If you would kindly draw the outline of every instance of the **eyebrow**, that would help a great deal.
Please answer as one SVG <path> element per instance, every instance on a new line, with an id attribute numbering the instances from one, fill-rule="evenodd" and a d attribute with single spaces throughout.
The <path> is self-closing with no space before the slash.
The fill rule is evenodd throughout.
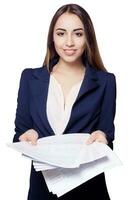
<path id="1" fill-rule="evenodd" d="M 56 31 L 58 30 L 65 31 L 67 30 L 62 28 L 57 28 Z M 83 30 L 83 28 L 76 28 L 78 29 L 74 29 L 73 31 Z"/>

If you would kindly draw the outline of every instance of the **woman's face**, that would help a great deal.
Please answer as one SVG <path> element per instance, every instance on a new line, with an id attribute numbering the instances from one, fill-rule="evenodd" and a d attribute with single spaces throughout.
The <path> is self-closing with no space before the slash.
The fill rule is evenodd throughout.
<path id="1" fill-rule="evenodd" d="M 80 59 L 82 55 L 85 48 L 86 42 L 85 34 L 84 31 L 84 27 L 81 21 L 77 15 L 68 13 L 63 13 L 58 19 L 54 27 L 53 37 L 55 49 L 58 54 L 61 57 L 59 58 L 67 62 L 74 62 Z"/>

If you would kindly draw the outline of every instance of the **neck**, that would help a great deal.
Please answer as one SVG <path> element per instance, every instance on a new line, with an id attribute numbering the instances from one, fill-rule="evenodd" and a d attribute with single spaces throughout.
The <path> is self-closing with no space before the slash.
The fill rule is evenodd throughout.
<path id="1" fill-rule="evenodd" d="M 81 70 L 80 71 L 82 70 L 83 71 L 85 67 L 84 66 L 81 60 L 78 60 L 74 62 L 69 63 L 71 62 L 65 62 L 65 61 L 61 59 L 60 58 L 58 62 L 55 66 L 55 69 L 62 72 L 62 71 L 67 72 L 73 72 Z"/>

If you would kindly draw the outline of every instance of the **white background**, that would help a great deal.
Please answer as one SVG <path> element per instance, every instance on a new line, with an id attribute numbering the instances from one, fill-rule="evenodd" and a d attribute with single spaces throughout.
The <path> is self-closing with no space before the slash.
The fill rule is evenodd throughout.
<path id="1" fill-rule="evenodd" d="M 0 199 L 26 200 L 29 181 L 30 161 L 21 157 L 22 155 L 5 146 L 7 142 L 11 142 L 14 134 L 14 121 L 16 108 L 18 87 L 21 73 L 24 68 L 31 67 L 41 67 L 44 59 L 46 48 L 46 41 L 49 24 L 52 17 L 56 10 L 62 5 L 71 2 L 66 0 L 47 1 L 43 0 L 11 0 L 5 0 L 0 2 Z M 113 0 L 109 1 L 105 0 L 91 0 L 85 1 L 81 0 L 77 0 L 72 3 L 77 3 L 86 9 L 90 15 L 94 25 L 99 46 L 102 58 L 107 69 L 116 75 L 117 83 L 117 106 L 115 122 L 116 130 L 116 139 L 114 143 L 114 150 L 123 162 L 123 166 L 108 171 L 106 174 L 108 189 L 112 200 L 130 200 L 134 199 L 133 185 L 134 177 L 134 158 L 133 154 L 134 150 L 134 132 L 133 127 L 134 121 L 133 116 L 134 112 L 133 107 L 134 97 L 133 93 L 134 81 L 133 71 L 134 65 L 133 57 L 134 39 L 134 32 L 133 23 L 134 15 L 132 1 L 130 0 Z"/>

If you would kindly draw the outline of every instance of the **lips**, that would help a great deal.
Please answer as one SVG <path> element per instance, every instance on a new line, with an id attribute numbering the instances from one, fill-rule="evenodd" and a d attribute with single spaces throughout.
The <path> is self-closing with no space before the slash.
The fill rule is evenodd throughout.
<path id="1" fill-rule="evenodd" d="M 64 49 L 65 54 L 68 55 L 73 55 L 76 51 L 76 49 Z"/>

